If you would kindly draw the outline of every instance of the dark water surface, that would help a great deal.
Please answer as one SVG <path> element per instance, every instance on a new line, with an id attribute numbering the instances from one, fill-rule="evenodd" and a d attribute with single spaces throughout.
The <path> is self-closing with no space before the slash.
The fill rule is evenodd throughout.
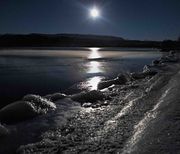
<path id="1" fill-rule="evenodd" d="M 32 50 L 28 49 L 0 50 L 0 107 L 22 98 L 25 94 L 35 94 L 44 95 L 57 92 L 65 92 L 70 93 L 74 92 L 79 89 L 96 89 L 98 82 L 104 77 L 113 77 L 122 72 L 128 72 L 141 71 L 145 64 L 150 64 L 153 59 L 156 59 L 162 55 L 158 50 L 146 49 L 132 49 L 118 48 L 114 49 L 106 48 L 102 49 L 94 48 L 83 48 L 77 49 L 33 49 Z M 83 81 L 83 84 L 77 84 Z"/>

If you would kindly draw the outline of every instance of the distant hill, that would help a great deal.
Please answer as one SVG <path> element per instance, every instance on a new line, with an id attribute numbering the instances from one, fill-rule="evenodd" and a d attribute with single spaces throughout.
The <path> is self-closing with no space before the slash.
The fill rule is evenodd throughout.
<path id="1" fill-rule="evenodd" d="M 106 36 L 90 35 L 70 34 L 38 34 L 18 35 L 10 34 L 6 34 L 4 35 L 0 35 L 0 46 L 3 47 L 25 47 L 29 46 L 29 47 L 33 46 L 38 47 L 47 47 L 51 46 L 60 47 L 71 47 L 78 46 L 76 47 L 87 46 L 117 46 L 119 43 L 120 42 L 124 40 L 123 38 L 110 36 Z"/>
<path id="2" fill-rule="evenodd" d="M 180 45 L 179 42 L 175 41 L 164 42 L 156 41 L 146 41 L 130 40 L 126 40 L 120 37 L 108 36 L 91 35 L 71 34 L 41 34 L 33 33 L 31 34 L 8 34 L 0 35 L 0 48 L 4 48 L 23 47 L 142 47 L 161 48 L 165 47 L 166 48 L 170 47 L 171 48 L 178 47 L 179 49 Z"/>

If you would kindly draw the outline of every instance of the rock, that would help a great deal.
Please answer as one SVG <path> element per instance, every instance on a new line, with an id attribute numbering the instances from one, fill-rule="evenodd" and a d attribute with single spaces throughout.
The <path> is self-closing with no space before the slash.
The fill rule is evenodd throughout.
<path id="1" fill-rule="evenodd" d="M 137 79 L 142 79 L 148 76 L 153 76 L 157 74 L 159 72 L 156 70 L 159 70 L 154 67 L 151 67 L 147 65 L 145 65 L 143 69 L 143 72 L 134 73 L 136 72 L 134 72 L 130 74 L 131 78 L 136 80 Z"/>
<path id="2" fill-rule="evenodd" d="M 118 80 L 117 84 L 125 84 L 128 80 L 128 78 L 126 74 L 119 74 L 117 78 L 117 82 Z"/>
<path id="3" fill-rule="evenodd" d="M 111 80 L 103 81 L 99 82 L 97 87 L 99 88 L 97 89 L 103 89 L 109 87 L 114 84 L 115 84 L 116 81 L 113 80 L 115 79 Z"/>
<path id="4" fill-rule="evenodd" d="M 145 65 L 143 69 L 143 74 L 146 76 L 153 76 L 157 74 L 158 72 L 158 71 L 155 67 L 151 67 L 147 65 Z"/>
<path id="5" fill-rule="evenodd" d="M 178 60 L 178 58 L 177 57 L 173 55 L 168 55 L 170 56 L 164 56 L 160 58 L 160 60 L 162 63 L 169 62 L 177 62 Z"/>
<path id="6" fill-rule="evenodd" d="M 153 66 L 157 66 L 161 64 L 161 61 L 159 60 L 153 60 L 152 63 Z"/>
<path id="7" fill-rule="evenodd" d="M 67 97 L 65 94 L 59 93 L 53 93 L 55 94 L 46 95 L 45 98 L 53 102 L 57 101 L 58 100 L 63 99 Z"/>
<path id="8" fill-rule="evenodd" d="M 0 121 L 4 123 L 13 123 L 21 121 L 32 118 L 38 115 L 38 111 L 37 110 L 30 102 L 24 101 L 19 101 L 15 102 L 6 106 L 0 110 Z"/>
<path id="9" fill-rule="evenodd" d="M 102 105 L 98 104 L 94 104 L 93 106 L 92 104 L 92 108 L 98 108 Z"/>
<path id="10" fill-rule="evenodd" d="M 125 84 L 128 80 L 126 76 L 127 75 L 121 74 L 119 74 L 117 78 L 111 80 L 103 81 L 99 82 L 98 86 L 98 90 L 99 88 L 100 90 L 111 86 L 114 84 L 117 85 Z"/>
<path id="11" fill-rule="evenodd" d="M 160 67 L 158 68 L 162 67 L 167 66 L 159 59 L 157 60 L 153 60 L 152 63 L 152 67 Z"/>
<path id="12" fill-rule="evenodd" d="M 101 100 L 105 99 L 106 96 L 101 92 L 97 90 L 93 90 L 93 91 L 86 92 L 82 92 L 77 94 L 72 95 L 70 98 L 74 101 L 81 102 L 81 103 L 88 102 L 93 103 L 99 100 Z"/>
<path id="13" fill-rule="evenodd" d="M 0 125 L 0 137 L 7 136 L 9 133 L 9 131 L 6 127 L 1 124 Z"/>
<path id="14" fill-rule="evenodd" d="M 113 84 L 114 85 L 112 85 L 107 88 L 110 92 L 111 91 L 117 86 Z"/>
<path id="15" fill-rule="evenodd" d="M 87 108 L 92 106 L 92 103 L 84 103 L 82 106 L 82 107 Z"/>
<path id="16" fill-rule="evenodd" d="M 150 72 L 151 70 L 149 65 L 145 65 L 143 68 L 143 73 Z"/>
<path id="17" fill-rule="evenodd" d="M 109 105 L 109 101 L 105 101 L 101 104 L 104 106 L 108 106 Z"/>
<path id="18" fill-rule="evenodd" d="M 27 95 L 23 97 L 23 100 L 26 101 L 31 102 L 38 111 L 42 113 L 46 113 L 49 109 L 55 110 L 56 109 L 56 105 L 52 102 L 47 99 L 42 97 L 38 95 L 34 95 L 30 94 L 31 95 Z"/>
<path id="19" fill-rule="evenodd" d="M 134 73 L 130 73 L 131 78 L 136 80 L 137 79 L 142 79 L 146 77 L 144 73 L 140 72 L 141 73 L 137 73 L 133 72 Z"/>
<path id="20" fill-rule="evenodd" d="M 171 56 L 175 56 L 176 52 L 172 50 L 169 52 L 170 57 Z"/>

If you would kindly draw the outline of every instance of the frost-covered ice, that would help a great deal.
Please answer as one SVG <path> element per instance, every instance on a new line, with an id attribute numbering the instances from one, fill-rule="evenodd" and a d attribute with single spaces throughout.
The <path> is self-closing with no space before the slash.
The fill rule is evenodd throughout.
<path id="1" fill-rule="evenodd" d="M 27 144 L 33 142 L 38 141 L 42 133 L 47 131 L 50 129 L 54 129 L 60 127 L 62 127 L 67 121 L 69 117 L 71 117 L 80 110 L 80 106 L 79 103 L 73 101 L 65 98 L 66 99 L 55 101 L 56 106 L 56 110 L 52 110 L 47 113 L 48 114 L 42 114 L 32 119 L 26 120 L 22 122 L 11 125 L 6 125 L 6 129 L 9 131 L 8 135 L 0 137 L 0 153 L 4 154 L 15 153 L 15 152 L 19 146 L 23 144 Z"/>
<path id="2" fill-rule="evenodd" d="M 52 102 L 47 99 L 37 95 L 30 95 L 32 94 L 24 96 L 22 100 L 18 101 L 17 101 L 6 106 L 1 109 L 0 110 L 0 121 L 4 123 L 14 123 L 28 119 L 32 118 L 41 114 L 45 114 L 49 111 L 51 110 L 55 110 L 56 109 L 56 105 Z"/>

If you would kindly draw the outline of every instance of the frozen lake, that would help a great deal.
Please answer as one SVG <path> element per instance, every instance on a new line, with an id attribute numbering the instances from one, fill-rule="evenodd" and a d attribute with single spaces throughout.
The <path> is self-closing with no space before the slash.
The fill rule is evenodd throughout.
<path id="1" fill-rule="evenodd" d="M 114 77 L 118 74 L 122 72 L 128 72 L 141 71 L 145 64 L 150 64 L 153 59 L 156 59 L 161 56 L 161 53 L 156 50 L 151 49 L 123 48 L 64 48 L 54 48 L 50 49 L 26 49 L 0 50 L 0 98 L 1 102 L 0 107 L 13 102 L 19 99 L 27 94 L 34 94 L 45 95 L 51 93 L 59 92 L 74 93 L 77 91 L 84 89 L 96 89 L 97 83 L 104 77 Z"/>

